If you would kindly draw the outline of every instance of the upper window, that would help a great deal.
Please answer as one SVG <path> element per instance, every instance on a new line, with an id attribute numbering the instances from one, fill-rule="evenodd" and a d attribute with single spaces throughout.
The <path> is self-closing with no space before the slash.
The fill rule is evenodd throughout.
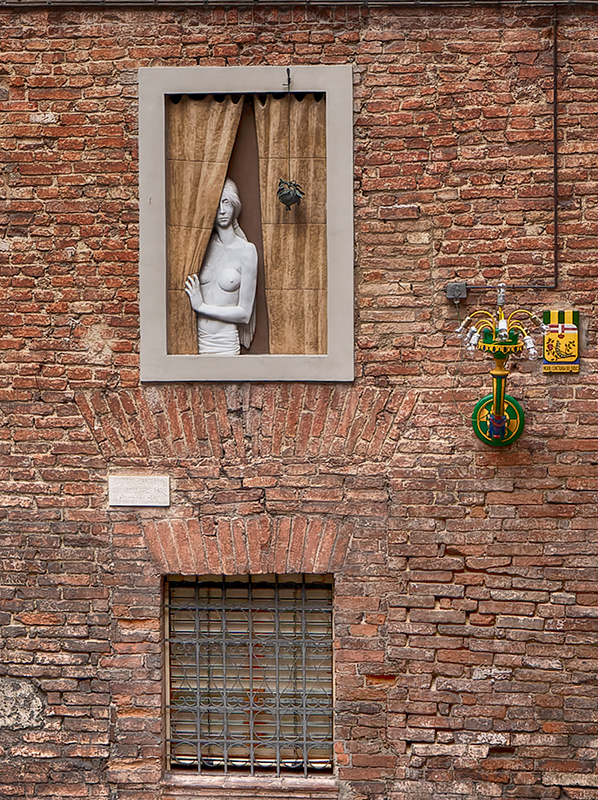
<path id="1" fill-rule="evenodd" d="M 352 380 L 353 372 L 352 86 L 350 66 L 239 68 L 148 68 L 140 70 L 141 378 L 147 381 L 178 380 Z"/>
<path id="2" fill-rule="evenodd" d="M 332 579 L 327 576 L 276 576 L 201 578 L 196 579 L 172 578 L 167 582 L 167 635 L 169 683 L 167 756 L 170 769 L 185 768 L 200 772 L 294 773 L 331 772 L 333 761 L 332 625 Z"/>

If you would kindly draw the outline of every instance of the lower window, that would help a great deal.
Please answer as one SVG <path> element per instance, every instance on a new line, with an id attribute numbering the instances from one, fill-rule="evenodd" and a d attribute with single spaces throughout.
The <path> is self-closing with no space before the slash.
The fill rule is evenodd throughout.
<path id="1" fill-rule="evenodd" d="M 332 663 L 332 577 L 311 575 L 172 578 L 167 583 L 167 661 L 169 677 L 167 754 L 170 768 L 203 772 L 294 773 L 330 772 L 332 768 L 333 728 Z"/>

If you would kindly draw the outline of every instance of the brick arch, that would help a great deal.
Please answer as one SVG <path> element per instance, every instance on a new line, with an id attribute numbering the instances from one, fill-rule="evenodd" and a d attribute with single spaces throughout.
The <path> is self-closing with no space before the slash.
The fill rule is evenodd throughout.
<path id="1" fill-rule="evenodd" d="M 164 459 L 195 458 L 221 459 L 225 453 L 230 458 L 241 460 L 278 457 L 328 461 L 334 459 L 386 460 L 394 455 L 399 440 L 417 401 L 417 392 L 371 385 L 287 384 L 199 385 L 168 384 L 114 392 L 95 390 L 77 392 L 75 401 L 104 458 Z"/>
<path id="2" fill-rule="evenodd" d="M 310 516 L 284 516 L 272 518 L 265 515 L 241 518 L 169 519 L 143 521 L 143 532 L 152 558 L 158 571 L 164 574 L 200 575 L 205 574 L 325 573 L 335 572 L 343 564 L 353 532 L 353 524 L 345 519 Z"/>

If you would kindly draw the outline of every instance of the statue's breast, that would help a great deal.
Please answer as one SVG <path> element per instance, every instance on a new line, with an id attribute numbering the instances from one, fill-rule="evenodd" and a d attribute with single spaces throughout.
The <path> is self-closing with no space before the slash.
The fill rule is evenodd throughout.
<path id="1" fill-rule="evenodd" d="M 225 267 L 219 271 L 217 278 L 217 282 L 221 289 L 228 292 L 235 291 L 239 289 L 241 282 L 241 271 L 232 267 Z"/>
<path id="2" fill-rule="evenodd" d="M 248 243 L 242 240 L 235 241 L 232 245 L 226 246 L 221 244 L 214 235 L 209 244 L 199 276 L 206 302 L 218 305 L 218 290 L 230 293 L 239 290 L 241 283 L 241 279 L 248 250 Z M 224 304 L 228 305 L 230 300 L 226 299 Z"/>

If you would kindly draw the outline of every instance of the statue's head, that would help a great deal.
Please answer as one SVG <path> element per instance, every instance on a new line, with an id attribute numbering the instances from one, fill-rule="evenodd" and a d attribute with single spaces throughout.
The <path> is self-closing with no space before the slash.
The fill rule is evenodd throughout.
<path id="1" fill-rule="evenodd" d="M 242 209 L 237 186 L 231 179 L 226 179 L 221 195 L 215 221 L 215 230 L 220 226 L 225 228 L 232 223 L 233 230 L 237 236 L 243 239 L 248 239 L 239 224 L 238 219 Z"/>
<path id="2" fill-rule="evenodd" d="M 237 186 L 231 179 L 227 178 L 225 181 L 221 196 L 221 199 L 228 199 L 234 211 L 234 219 L 236 220 L 241 212 L 242 208 Z"/>

